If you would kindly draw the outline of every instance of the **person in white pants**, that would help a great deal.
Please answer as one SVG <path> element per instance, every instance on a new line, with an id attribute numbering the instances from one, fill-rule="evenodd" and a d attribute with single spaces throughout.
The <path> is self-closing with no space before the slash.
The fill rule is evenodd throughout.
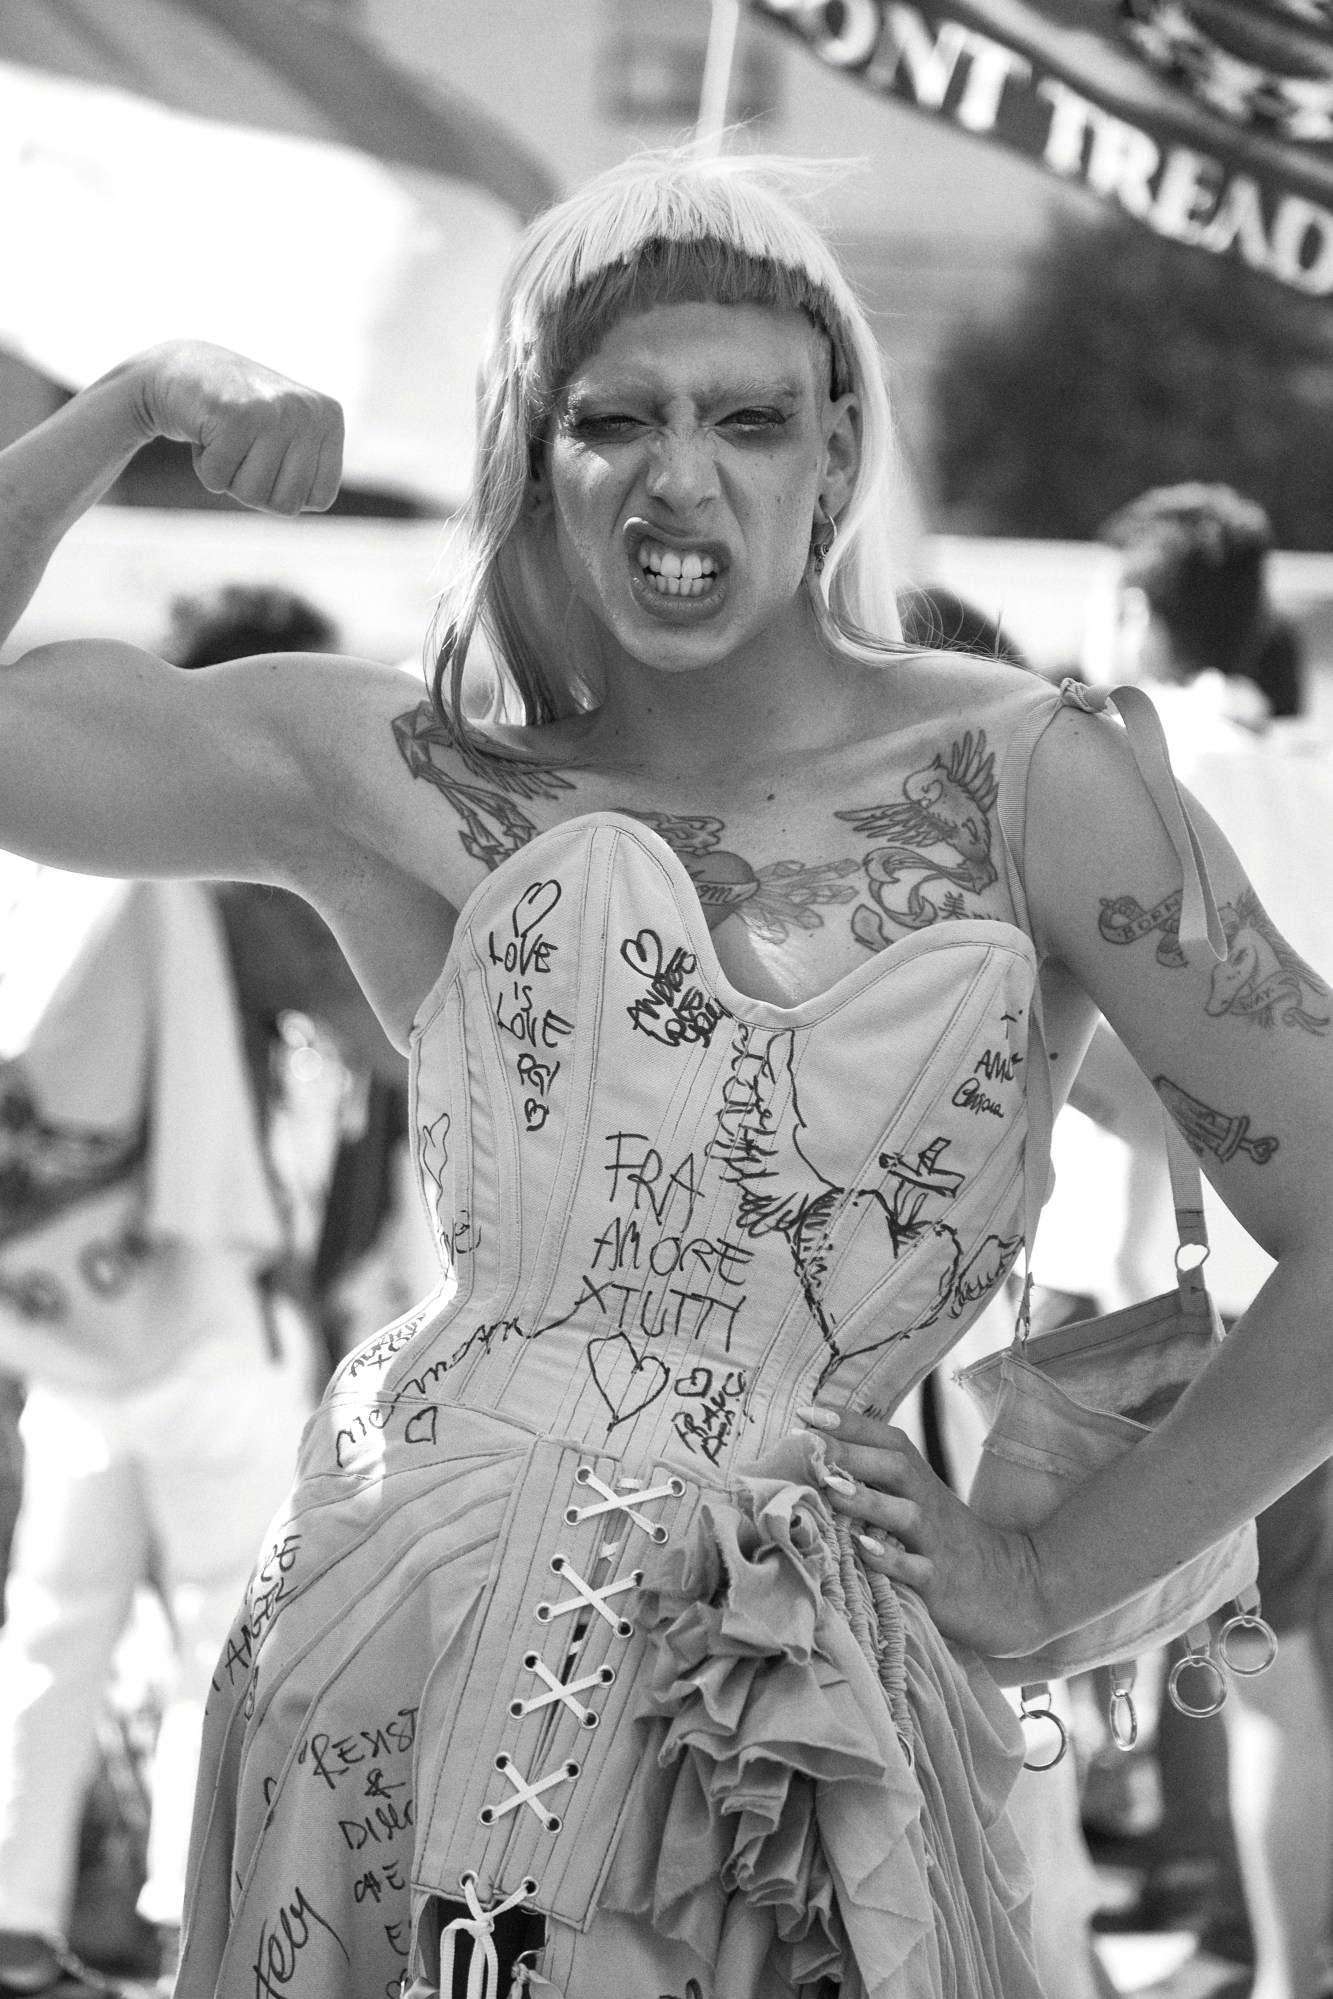
<path id="1" fill-rule="evenodd" d="M 179 1928 L 203 1706 L 267 1524 L 285 1494 L 314 1387 L 310 1327 L 277 1282 L 289 1235 L 267 1164 L 224 933 L 209 891 L 193 883 L 95 883 L 36 869 L 11 894 L 0 951 L 0 1364 L 26 1381 L 24 1488 L 0 1641 L 0 1992 L 70 1999 L 107 1988 L 67 1951 L 81 1815 L 111 1663 L 138 1584 L 150 1578 L 159 1586 L 176 1641 L 178 1670 L 155 1754 L 148 1874 L 139 1913 L 166 1933 Z"/>
<path id="2" fill-rule="evenodd" d="M 176 1644 L 177 1679 L 164 1713 L 154 1759 L 147 1880 L 139 1900 L 139 1914 L 161 1928 L 179 1927 L 204 1701 L 265 1529 L 286 1488 L 309 1401 L 309 1348 L 304 1326 L 284 1313 L 283 1350 L 273 1355 L 260 1306 L 237 1286 L 229 1323 L 188 1351 L 165 1377 L 118 1396 L 33 1386 L 24 1411 L 25 1478 L 0 1658 L 0 1929 L 58 1939 L 67 1929 L 80 1821 L 112 1655 L 128 1620 L 135 1589 L 151 1572 L 161 1590 Z"/>

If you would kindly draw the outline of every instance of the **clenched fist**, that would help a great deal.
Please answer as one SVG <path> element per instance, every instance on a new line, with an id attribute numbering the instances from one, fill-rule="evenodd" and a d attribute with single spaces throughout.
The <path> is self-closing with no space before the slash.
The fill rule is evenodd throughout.
<path id="1" fill-rule="evenodd" d="M 340 480 L 344 431 L 341 407 L 330 397 L 301 385 L 239 354 L 203 341 L 172 341 L 147 351 L 132 363 L 139 417 L 148 434 L 190 443 L 197 477 L 209 492 L 228 493 L 247 507 L 288 515 L 328 509 L 336 496 Z"/>

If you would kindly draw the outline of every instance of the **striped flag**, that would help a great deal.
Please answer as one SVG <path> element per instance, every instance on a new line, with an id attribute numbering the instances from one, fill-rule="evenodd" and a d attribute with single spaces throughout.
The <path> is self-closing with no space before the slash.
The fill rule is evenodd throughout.
<path id="1" fill-rule="evenodd" d="M 1315 297 L 1333 296 L 1333 0 L 911 0 L 748 0 L 754 10 L 800 38 L 820 59 L 873 89 L 1025 155 L 1067 182 L 1091 191 L 1167 238 L 1242 262 L 1294 291 Z"/>
<path id="2" fill-rule="evenodd" d="M 405 74 L 354 31 L 281 0 L 5 0 L 0 10 L 0 343 L 61 383 L 79 388 L 126 354 L 173 335 L 204 337 L 238 349 L 338 397 L 346 409 L 348 480 L 448 506 L 462 498 L 470 476 L 475 371 L 502 272 L 521 224 L 556 193 L 548 174 L 507 131 L 463 101 Z"/>

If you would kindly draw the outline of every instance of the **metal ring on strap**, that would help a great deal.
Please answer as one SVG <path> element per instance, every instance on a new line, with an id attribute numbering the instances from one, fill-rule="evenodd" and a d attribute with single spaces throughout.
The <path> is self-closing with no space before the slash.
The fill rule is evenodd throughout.
<path id="1" fill-rule="evenodd" d="M 1228 1694 L 1228 1686 L 1224 1673 L 1208 1652 L 1191 1650 L 1173 1666 L 1168 1679 L 1167 1690 L 1170 1699 L 1179 1712 L 1192 1718 L 1208 1718 L 1218 1713 L 1225 1704 Z M 1180 1693 L 1180 1680 L 1187 1670 L 1195 1670 L 1212 1676 L 1216 1686 L 1216 1696 L 1204 1704 L 1193 1705 Z"/>
<path id="2" fill-rule="evenodd" d="M 1219 1657 L 1233 1675 L 1243 1678 L 1256 1677 L 1269 1669 L 1275 1660 L 1279 1647 L 1278 1637 L 1269 1623 L 1256 1611 L 1238 1611 L 1223 1624 L 1217 1642 Z M 1264 1647 L 1258 1664 L 1243 1664 L 1233 1654 L 1236 1634 L 1250 1631 L 1258 1633 Z"/>
<path id="3" fill-rule="evenodd" d="M 1108 1709 L 1108 1726 L 1111 1738 L 1117 1748 L 1126 1754 L 1135 1747 L 1138 1739 L 1138 1719 L 1136 1706 L 1130 1689 L 1126 1686 L 1113 1686 Z"/>
<path id="4" fill-rule="evenodd" d="M 1044 1760 L 1025 1759 L 1023 1769 L 1039 1772 L 1054 1768 L 1064 1759 L 1068 1746 L 1068 1732 L 1063 1722 L 1051 1706 L 1050 1687 L 1040 1685 L 1021 1688 L 1020 1724 L 1048 1722 L 1056 1731 L 1055 1753 Z"/>

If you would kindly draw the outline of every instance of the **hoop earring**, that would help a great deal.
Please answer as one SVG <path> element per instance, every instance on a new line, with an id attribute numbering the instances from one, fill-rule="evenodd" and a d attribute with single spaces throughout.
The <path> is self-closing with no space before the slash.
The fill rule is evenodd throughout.
<path id="1" fill-rule="evenodd" d="M 834 546 L 838 532 L 838 522 L 825 511 L 821 502 L 814 526 L 810 546 L 810 556 L 816 576 L 822 575 L 826 561 Z"/>

